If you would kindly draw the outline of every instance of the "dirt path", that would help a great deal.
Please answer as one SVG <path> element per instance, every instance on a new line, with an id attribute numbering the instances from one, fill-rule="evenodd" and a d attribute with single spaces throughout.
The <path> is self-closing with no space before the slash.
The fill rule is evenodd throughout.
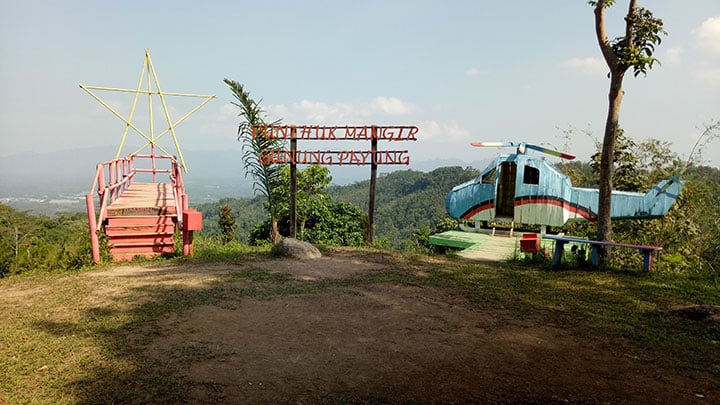
<path id="1" fill-rule="evenodd" d="M 589 342 L 580 341 L 551 326 L 515 320 L 505 313 L 472 310 L 461 300 L 438 291 L 411 287 L 376 286 L 351 293 L 302 296 L 268 300 L 246 300 L 237 308 L 203 307 L 163 322 L 161 335 L 146 351 L 157 360 L 172 358 L 178 352 L 197 351 L 201 355 L 180 373 L 193 383 L 192 401 L 206 402 L 224 401 L 232 403 L 303 401 L 341 401 L 372 400 L 400 402 L 547 402 L 674 403 L 692 402 L 697 389 L 706 393 L 710 387 L 687 376 L 647 366 L 632 358 L 615 356 Z"/>
<path id="2" fill-rule="evenodd" d="M 391 265 L 380 256 L 364 256 L 358 253 L 340 252 L 314 261 L 279 260 L 179 268 L 129 265 L 85 274 L 103 284 L 85 299 L 99 306 L 110 297 L 136 294 L 140 303 L 152 303 L 171 290 L 176 294 L 216 294 L 190 309 L 169 312 L 145 327 L 141 336 L 127 335 L 122 342 L 138 341 L 131 357 L 141 370 L 125 378 L 130 381 L 140 373 L 160 370 L 167 379 L 180 382 L 184 400 L 194 403 L 435 403 L 710 403 L 720 397 L 720 389 L 711 375 L 665 369 L 631 356 L 608 351 L 603 340 L 580 339 L 559 327 L 513 313 L 498 306 L 471 303 L 451 289 L 380 283 L 336 285 L 325 290 L 321 283 L 307 293 L 237 297 L 222 289 L 207 289 L 221 281 L 226 284 L 253 285 L 243 274 L 277 274 L 304 281 L 343 280 L 388 270 Z M 163 402 L 162 392 L 132 397 L 131 402 Z"/>

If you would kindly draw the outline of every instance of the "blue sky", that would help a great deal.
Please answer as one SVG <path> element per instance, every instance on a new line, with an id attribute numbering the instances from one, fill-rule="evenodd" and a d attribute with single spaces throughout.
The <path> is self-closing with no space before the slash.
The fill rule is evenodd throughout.
<path id="1" fill-rule="evenodd" d="M 460 158 L 468 162 L 494 156 L 499 150 L 470 148 L 470 141 L 522 141 L 558 147 L 587 160 L 594 150 L 592 137 L 601 138 L 607 106 L 608 78 L 594 35 L 592 10 L 585 0 L 523 1 L 191 1 L 0 1 L 0 157 L 26 151 L 46 152 L 90 146 L 118 145 L 124 125 L 79 88 L 78 84 L 136 88 L 145 51 L 148 47 L 163 91 L 218 95 L 209 104 L 176 129 L 182 149 L 240 149 L 235 134 L 238 121 L 231 94 L 222 81 L 226 77 L 242 83 L 267 111 L 269 118 L 296 125 L 418 125 L 418 141 L 407 145 L 413 160 Z M 716 0 L 640 0 L 664 21 L 667 34 L 656 55 L 663 62 L 644 78 L 626 77 L 621 124 L 636 141 L 653 138 L 672 142 L 674 151 L 687 156 L 703 124 L 720 118 L 720 2 Z M 608 14 L 610 37 L 620 35 L 627 1 L 620 1 Z M 103 93 L 102 97 L 126 115 L 131 99 L 118 93 Z M 720 141 L 706 148 L 704 156 L 714 167 L 720 167 Z M 169 99 L 172 115 L 177 118 L 193 107 L 186 100 Z M 563 129 L 573 134 L 564 140 Z"/>

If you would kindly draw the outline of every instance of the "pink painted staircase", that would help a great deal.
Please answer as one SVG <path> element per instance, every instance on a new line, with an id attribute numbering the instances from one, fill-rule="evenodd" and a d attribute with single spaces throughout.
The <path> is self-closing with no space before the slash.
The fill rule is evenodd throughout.
<path id="1" fill-rule="evenodd" d="M 173 253 L 175 249 L 174 240 L 174 234 L 177 222 L 176 205 L 172 185 L 167 183 L 133 183 L 119 198 L 109 205 L 106 224 L 104 228 L 108 241 L 108 247 L 114 261 L 129 260 L 135 256 L 150 257 Z"/>
<path id="2" fill-rule="evenodd" d="M 175 234 L 182 234 L 182 254 L 187 257 L 192 255 L 193 232 L 202 229 L 202 213 L 188 207 L 188 198 L 183 184 L 181 167 L 173 156 L 155 155 L 154 151 L 149 155 L 134 155 L 97 164 L 95 179 L 90 192 L 86 196 L 93 262 L 100 263 L 101 259 L 99 238 L 100 234 L 105 234 L 110 255 L 114 261 L 129 260 L 136 256 L 153 257 L 175 252 Z M 139 159 L 150 160 L 151 168 L 137 168 L 135 162 Z M 153 182 L 141 182 L 136 180 L 136 175 L 151 175 Z M 163 183 L 156 180 L 157 174 L 169 174 L 169 182 Z M 168 169 L 157 168 L 156 161 L 165 161 L 171 163 Z M 97 204 L 95 199 L 97 190 Z"/>

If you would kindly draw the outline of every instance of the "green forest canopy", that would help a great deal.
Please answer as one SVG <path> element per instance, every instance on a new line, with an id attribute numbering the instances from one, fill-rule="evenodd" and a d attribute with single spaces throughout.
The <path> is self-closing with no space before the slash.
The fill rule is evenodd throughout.
<path id="1" fill-rule="evenodd" d="M 687 186 L 667 216 L 661 219 L 614 221 L 615 236 L 618 241 L 664 246 L 659 268 L 682 272 L 699 272 L 717 275 L 720 264 L 720 186 L 720 170 L 708 167 L 689 168 L 683 177 L 687 180 Z M 477 176 L 479 172 L 475 168 L 443 167 L 427 173 L 410 170 L 393 172 L 378 178 L 376 204 L 377 244 L 398 249 L 415 249 L 419 245 L 414 235 L 418 229 L 433 229 L 446 218 L 444 197 L 452 187 Z M 52 271 L 79 268 L 90 263 L 86 215 L 82 213 L 60 215 L 56 217 L 37 216 L 0 204 L 0 275 L 36 271 Z M 219 205 L 228 205 L 235 220 L 235 240 L 246 243 L 252 229 L 267 219 L 261 198 L 227 198 L 214 203 L 202 204 L 197 207 L 203 214 L 203 230 L 196 234 L 199 238 L 221 239 L 222 233 L 219 223 Z M 369 181 L 365 181 L 345 186 L 330 186 L 327 191 L 334 202 L 350 204 L 363 211 L 367 210 Z M 570 174 L 574 182 L 587 182 L 593 173 L 590 163 L 575 163 L 560 166 Z M 585 222 L 568 226 L 566 233 L 592 235 L 594 224 Z M 627 255 L 619 254 L 614 267 L 629 267 L 641 257 L 628 250 Z M 650 184 L 668 173 L 651 171 L 633 175 Z"/>

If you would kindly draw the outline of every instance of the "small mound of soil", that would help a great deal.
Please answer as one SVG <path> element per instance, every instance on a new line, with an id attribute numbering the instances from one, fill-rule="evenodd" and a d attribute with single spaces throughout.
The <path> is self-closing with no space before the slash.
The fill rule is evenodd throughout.
<path id="1" fill-rule="evenodd" d="M 669 311 L 669 315 L 686 320 L 697 321 L 720 321 L 720 307 L 707 305 L 678 305 L 670 307 Z"/>

